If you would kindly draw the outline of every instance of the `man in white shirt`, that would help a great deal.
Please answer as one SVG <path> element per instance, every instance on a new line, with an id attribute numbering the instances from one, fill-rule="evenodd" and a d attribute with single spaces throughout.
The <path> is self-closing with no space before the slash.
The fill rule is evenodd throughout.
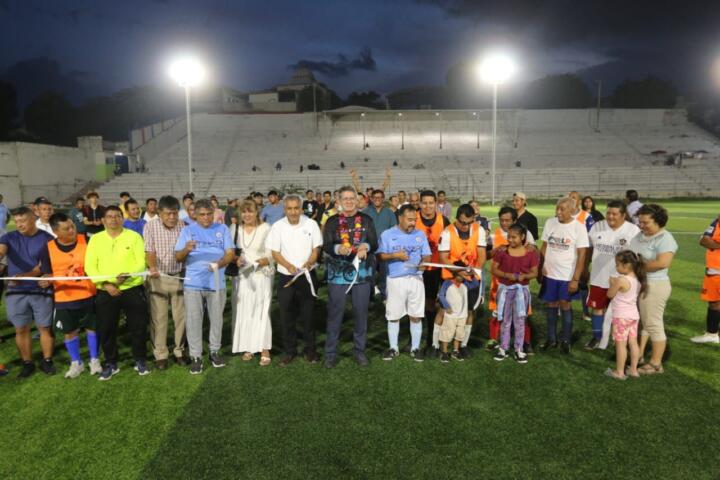
<path id="1" fill-rule="evenodd" d="M 587 300 L 587 306 L 592 309 L 591 318 L 593 336 L 585 347 L 588 351 L 597 347 L 602 337 L 602 330 L 605 312 L 609 302 L 607 291 L 609 287 L 609 278 L 615 275 L 615 255 L 628 247 L 632 238 L 640 232 L 639 228 L 631 222 L 625 221 L 626 206 L 620 199 L 608 202 L 605 220 L 595 223 L 589 233 L 590 252 L 587 256 L 586 264 L 592 264 L 590 275 L 590 288 Z"/>
<path id="2" fill-rule="evenodd" d="M 153 198 L 148 198 L 146 201 L 146 207 L 145 212 L 143 215 L 143 219 L 147 222 L 154 219 L 158 217 L 158 203 L 157 199 Z"/>
<path id="3" fill-rule="evenodd" d="M 637 212 L 643 205 L 639 200 L 639 196 L 637 191 L 633 189 L 634 190 L 627 190 L 626 193 L 627 215 L 634 224 L 638 226 L 639 222 Z"/>
<path id="4" fill-rule="evenodd" d="M 297 195 L 291 194 L 284 197 L 285 216 L 273 224 L 267 236 L 266 246 L 272 253 L 273 258 L 277 264 L 278 274 L 278 299 L 285 354 L 279 365 L 283 367 L 295 360 L 298 354 L 296 330 L 296 322 L 298 316 L 303 324 L 305 345 L 305 357 L 308 362 L 315 363 L 319 360 L 316 349 L 315 333 L 313 313 L 315 302 L 314 293 L 318 285 L 314 270 L 309 270 L 316 265 L 320 249 L 323 243 L 322 235 L 317 223 L 303 214 L 302 205 L 304 201 Z"/>
<path id="5" fill-rule="evenodd" d="M 36 225 L 37 228 L 50 234 L 54 237 L 56 237 L 55 233 L 52 230 L 49 220 L 54 212 L 53 204 L 45 197 L 38 197 L 34 203 L 35 211 L 37 216 Z"/>
<path id="6" fill-rule="evenodd" d="M 547 340 L 541 347 L 542 351 L 557 347 L 556 329 L 558 318 L 558 306 L 562 315 L 562 340 L 560 346 L 563 353 L 569 354 L 572 334 L 572 322 L 571 297 L 579 289 L 579 282 L 584 269 L 585 257 L 589 243 L 585 226 L 573 218 L 574 200 L 565 196 L 556 203 L 556 217 L 549 218 L 546 222 L 542 234 L 541 255 L 543 259 L 543 278 L 540 298 L 547 303 Z"/>

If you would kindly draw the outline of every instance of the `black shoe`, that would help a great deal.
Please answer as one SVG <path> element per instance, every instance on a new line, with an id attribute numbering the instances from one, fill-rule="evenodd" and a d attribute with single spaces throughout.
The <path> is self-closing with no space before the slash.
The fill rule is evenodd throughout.
<path id="1" fill-rule="evenodd" d="M 440 355 L 440 349 L 433 346 L 428 346 L 425 352 L 425 356 L 430 359 L 435 359 L 439 357 Z"/>
<path id="2" fill-rule="evenodd" d="M 210 361 L 213 367 L 216 368 L 220 368 L 225 367 L 226 364 L 224 360 L 219 354 L 218 352 L 211 352 L 209 356 Z"/>
<path id="3" fill-rule="evenodd" d="M 600 342 L 599 340 L 594 337 L 592 337 L 587 343 L 584 348 L 585 350 L 589 350 L 589 351 L 593 350 L 597 348 Z"/>
<path id="4" fill-rule="evenodd" d="M 558 343 L 556 342 L 546 341 L 545 343 L 541 344 L 540 349 L 542 351 L 547 351 L 558 348 Z"/>
<path id="5" fill-rule="evenodd" d="M 496 361 L 501 361 L 505 360 L 508 356 L 507 352 L 503 349 L 502 348 L 498 348 L 493 358 Z"/>
<path id="6" fill-rule="evenodd" d="M 195 358 L 191 358 L 190 363 L 190 372 L 192 375 L 196 375 L 201 374 L 203 370 L 203 366 L 201 358 L 197 357 Z"/>
<path id="7" fill-rule="evenodd" d="M 167 370 L 168 366 L 168 360 L 166 359 L 159 359 L 161 360 L 156 360 L 155 364 L 155 368 L 160 371 Z"/>
<path id="8" fill-rule="evenodd" d="M 498 348 L 499 343 L 495 340 L 492 339 L 488 341 L 485 348 L 489 351 L 493 351 L 494 349 Z"/>
<path id="9" fill-rule="evenodd" d="M 366 353 L 360 352 L 356 353 L 354 357 L 355 361 L 359 366 L 364 367 L 369 365 L 369 360 L 365 354 Z"/>
<path id="10" fill-rule="evenodd" d="M 176 356 L 175 359 L 176 364 L 179 366 L 187 366 L 189 363 L 187 359 L 185 357 L 181 356 Z"/>
<path id="11" fill-rule="evenodd" d="M 388 361 L 390 361 L 399 356 L 399 352 L 397 350 L 390 348 L 385 352 L 383 356 L 383 360 Z"/>
<path id="12" fill-rule="evenodd" d="M 462 356 L 461 352 L 457 350 L 453 350 L 450 356 L 453 359 L 460 362 L 464 361 L 464 357 Z"/>
<path id="13" fill-rule="evenodd" d="M 531 344 L 529 343 L 527 343 L 523 345 L 523 351 L 530 356 L 535 354 L 534 350 Z"/>
<path id="14" fill-rule="evenodd" d="M 338 364 L 339 362 L 338 358 L 334 357 L 330 358 L 326 358 L 324 363 L 324 367 L 327 369 L 331 369 L 335 368 Z"/>
<path id="15" fill-rule="evenodd" d="M 418 349 L 411 351 L 410 356 L 413 358 L 415 362 L 423 362 L 424 360 L 424 354 L 422 350 Z"/>
<path id="16" fill-rule="evenodd" d="M 296 355 L 287 355 L 283 357 L 283 359 L 277 364 L 281 367 L 286 367 L 296 359 Z"/>
<path id="17" fill-rule="evenodd" d="M 564 341 L 560 343 L 560 349 L 563 354 L 570 354 L 570 345 L 568 342 Z"/>
<path id="18" fill-rule="evenodd" d="M 450 357 L 448 353 L 447 352 L 443 352 L 441 353 L 440 354 L 440 362 L 443 363 L 449 363 L 450 359 Z"/>
<path id="19" fill-rule="evenodd" d="M 472 357 L 473 356 L 472 352 L 469 347 L 461 347 L 459 352 L 460 352 L 461 357 L 464 359 L 468 359 Z"/>
<path id="20" fill-rule="evenodd" d="M 311 364 L 315 364 L 318 363 L 320 358 L 318 354 L 314 351 L 310 351 L 306 352 L 305 357 L 306 361 Z"/>
<path id="21" fill-rule="evenodd" d="M 54 375 L 57 371 L 55 367 L 51 358 L 46 358 L 48 359 L 43 359 L 40 364 L 40 368 L 45 374 L 50 375 Z"/>
<path id="22" fill-rule="evenodd" d="M 21 371 L 18 375 L 18 378 L 27 378 L 32 375 L 35 371 L 36 368 L 34 362 L 30 361 L 26 361 L 28 362 L 23 362 L 23 365 Z"/>
<path id="23" fill-rule="evenodd" d="M 514 354 L 514 357 L 517 363 L 521 364 L 525 364 L 528 362 L 527 355 L 526 353 L 516 351 Z"/>

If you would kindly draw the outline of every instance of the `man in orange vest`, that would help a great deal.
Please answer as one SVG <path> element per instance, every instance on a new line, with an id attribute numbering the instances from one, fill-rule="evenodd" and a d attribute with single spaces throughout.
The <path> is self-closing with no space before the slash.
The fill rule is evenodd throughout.
<path id="1" fill-rule="evenodd" d="M 482 269 L 486 259 L 486 249 L 487 245 L 485 231 L 475 221 L 474 209 L 468 204 L 463 204 L 457 208 L 455 222 L 443 231 L 438 247 L 440 263 L 448 265 L 464 265 L 470 268 Z M 468 315 L 465 327 L 465 334 L 461 343 L 460 354 L 460 360 L 470 356 L 468 344 L 474 319 L 474 307 L 481 293 L 481 286 L 479 282 L 475 287 L 468 286 L 467 299 Z M 461 275 L 467 284 L 474 283 L 481 278 L 477 274 L 463 271 Z M 442 280 L 452 280 L 457 274 L 457 270 L 442 268 Z M 438 321 L 442 325 L 442 318 L 438 316 L 435 322 L 436 327 L 439 331 Z"/>
<path id="2" fill-rule="evenodd" d="M 450 222 L 447 218 L 437 211 L 435 192 L 428 190 L 420 192 L 420 221 L 415 227 L 426 235 L 431 251 L 431 263 L 439 263 L 439 256 L 438 247 L 441 235 Z M 423 280 L 425 292 L 425 321 L 427 331 L 426 338 L 427 345 L 426 356 L 430 358 L 437 358 L 439 354 L 439 328 L 435 326 L 436 302 L 441 282 L 441 271 L 436 267 L 427 267 L 423 273 Z"/>
<path id="3" fill-rule="evenodd" d="M 494 230 L 490 238 L 490 244 L 492 248 L 489 253 L 489 258 L 492 259 L 498 250 L 508 245 L 507 236 L 509 227 L 517 222 L 518 217 L 515 209 L 511 207 L 503 207 L 499 210 L 498 217 L 500 226 Z M 488 308 L 492 313 L 489 322 L 489 339 L 486 349 L 493 350 L 498 344 L 501 326 L 501 322 L 496 317 L 496 297 L 499 286 L 499 282 L 497 278 L 493 276 L 491 283 L 490 296 Z M 532 354 L 532 348 L 530 344 L 531 336 L 530 321 L 525 322 L 525 343 L 524 352 Z M 526 239 L 527 245 L 535 245 L 535 240 L 528 229 Z"/>
<path id="4" fill-rule="evenodd" d="M 702 335 L 691 338 L 691 341 L 695 343 L 712 343 L 716 344 L 720 343 L 719 329 L 720 323 L 720 216 L 713 221 L 701 237 L 700 245 L 707 249 L 706 254 L 706 270 L 702 288 L 701 297 L 702 300 L 708 302 L 708 307 L 706 323 L 706 332 Z"/>
<path id="5" fill-rule="evenodd" d="M 95 330 L 96 322 L 94 303 L 96 288 L 91 280 L 64 280 L 53 282 L 55 305 L 55 320 L 64 333 L 64 342 L 71 359 L 71 365 L 64 378 L 76 378 L 85 370 L 80 353 L 80 341 L 78 335 L 80 329 L 85 328 L 90 358 L 90 371 L 92 375 L 101 373 L 102 368 L 98 355 L 98 342 Z M 84 235 L 79 235 L 72 219 L 63 213 L 54 213 L 48 222 L 57 238 L 48 242 L 48 250 L 53 277 L 75 277 L 86 276 L 84 263 L 87 244 Z"/>

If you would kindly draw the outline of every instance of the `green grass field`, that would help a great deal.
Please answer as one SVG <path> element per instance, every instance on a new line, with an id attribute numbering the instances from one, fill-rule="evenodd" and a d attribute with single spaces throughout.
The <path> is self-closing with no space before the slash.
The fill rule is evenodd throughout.
<path id="1" fill-rule="evenodd" d="M 590 324 L 582 320 L 576 304 L 575 329 L 578 338 L 571 356 L 537 353 L 526 366 L 508 360 L 498 365 L 487 351 L 475 349 L 473 358 L 462 363 L 413 362 L 406 354 L 392 362 L 383 362 L 379 355 L 388 346 L 382 304 L 373 306 L 369 328 L 370 368 L 361 369 L 350 359 L 351 333 L 347 328 L 343 338 L 344 358 L 334 371 L 300 361 L 283 370 L 274 364 L 266 369 L 228 355 L 229 366 L 194 376 L 178 366 L 140 378 L 132 371 L 126 338 L 120 374 L 105 384 L 86 374 L 71 382 L 62 378 L 68 358 L 59 337 L 56 360 L 61 372 L 51 378 L 39 373 L 24 381 L 16 380 L 19 368 L 12 330 L 1 308 L 0 362 L 10 366 L 10 375 L 0 379 L 0 478 L 215 478 L 297 479 L 316 478 L 581 478 L 585 479 L 640 478 L 720 479 L 717 453 L 720 431 L 715 424 L 720 403 L 720 347 L 692 345 L 687 338 L 704 331 L 706 305 L 697 298 L 703 275 L 704 255 L 695 233 L 676 234 L 680 248 L 671 269 L 674 290 L 665 316 L 671 352 L 665 374 L 620 382 L 602 376 L 610 364 L 609 352 L 585 352 L 581 347 L 589 336 Z M 667 202 L 671 231 L 700 233 L 718 213 L 718 202 Z M 544 313 L 538 304 L 534 318 L 536 341 L 544 339 Z M 316 310 L 318 331 L 324 332 L 325 292 L 323 288 Z M 471 344 L 487 339 L 487 320 L 478 320 Z M 542 220 L 553 212 L 550 204 L 530 206 Z M 232 338 L 227 307 L 224 345 Z M 403 323 L 401 346 L 410 335 Z"/>

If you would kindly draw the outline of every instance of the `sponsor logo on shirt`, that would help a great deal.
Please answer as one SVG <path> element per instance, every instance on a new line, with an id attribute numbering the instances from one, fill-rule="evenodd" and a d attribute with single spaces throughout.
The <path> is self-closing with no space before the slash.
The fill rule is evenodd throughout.
<path id="1" fill-rule="evenodd" d="M 551 234 L 548 238 L 548 245 L 553 249 L 565 251 L 569 250 L 572 243 L 572 240 L 569 238 L 561 237 L 557 237 Z"/>

